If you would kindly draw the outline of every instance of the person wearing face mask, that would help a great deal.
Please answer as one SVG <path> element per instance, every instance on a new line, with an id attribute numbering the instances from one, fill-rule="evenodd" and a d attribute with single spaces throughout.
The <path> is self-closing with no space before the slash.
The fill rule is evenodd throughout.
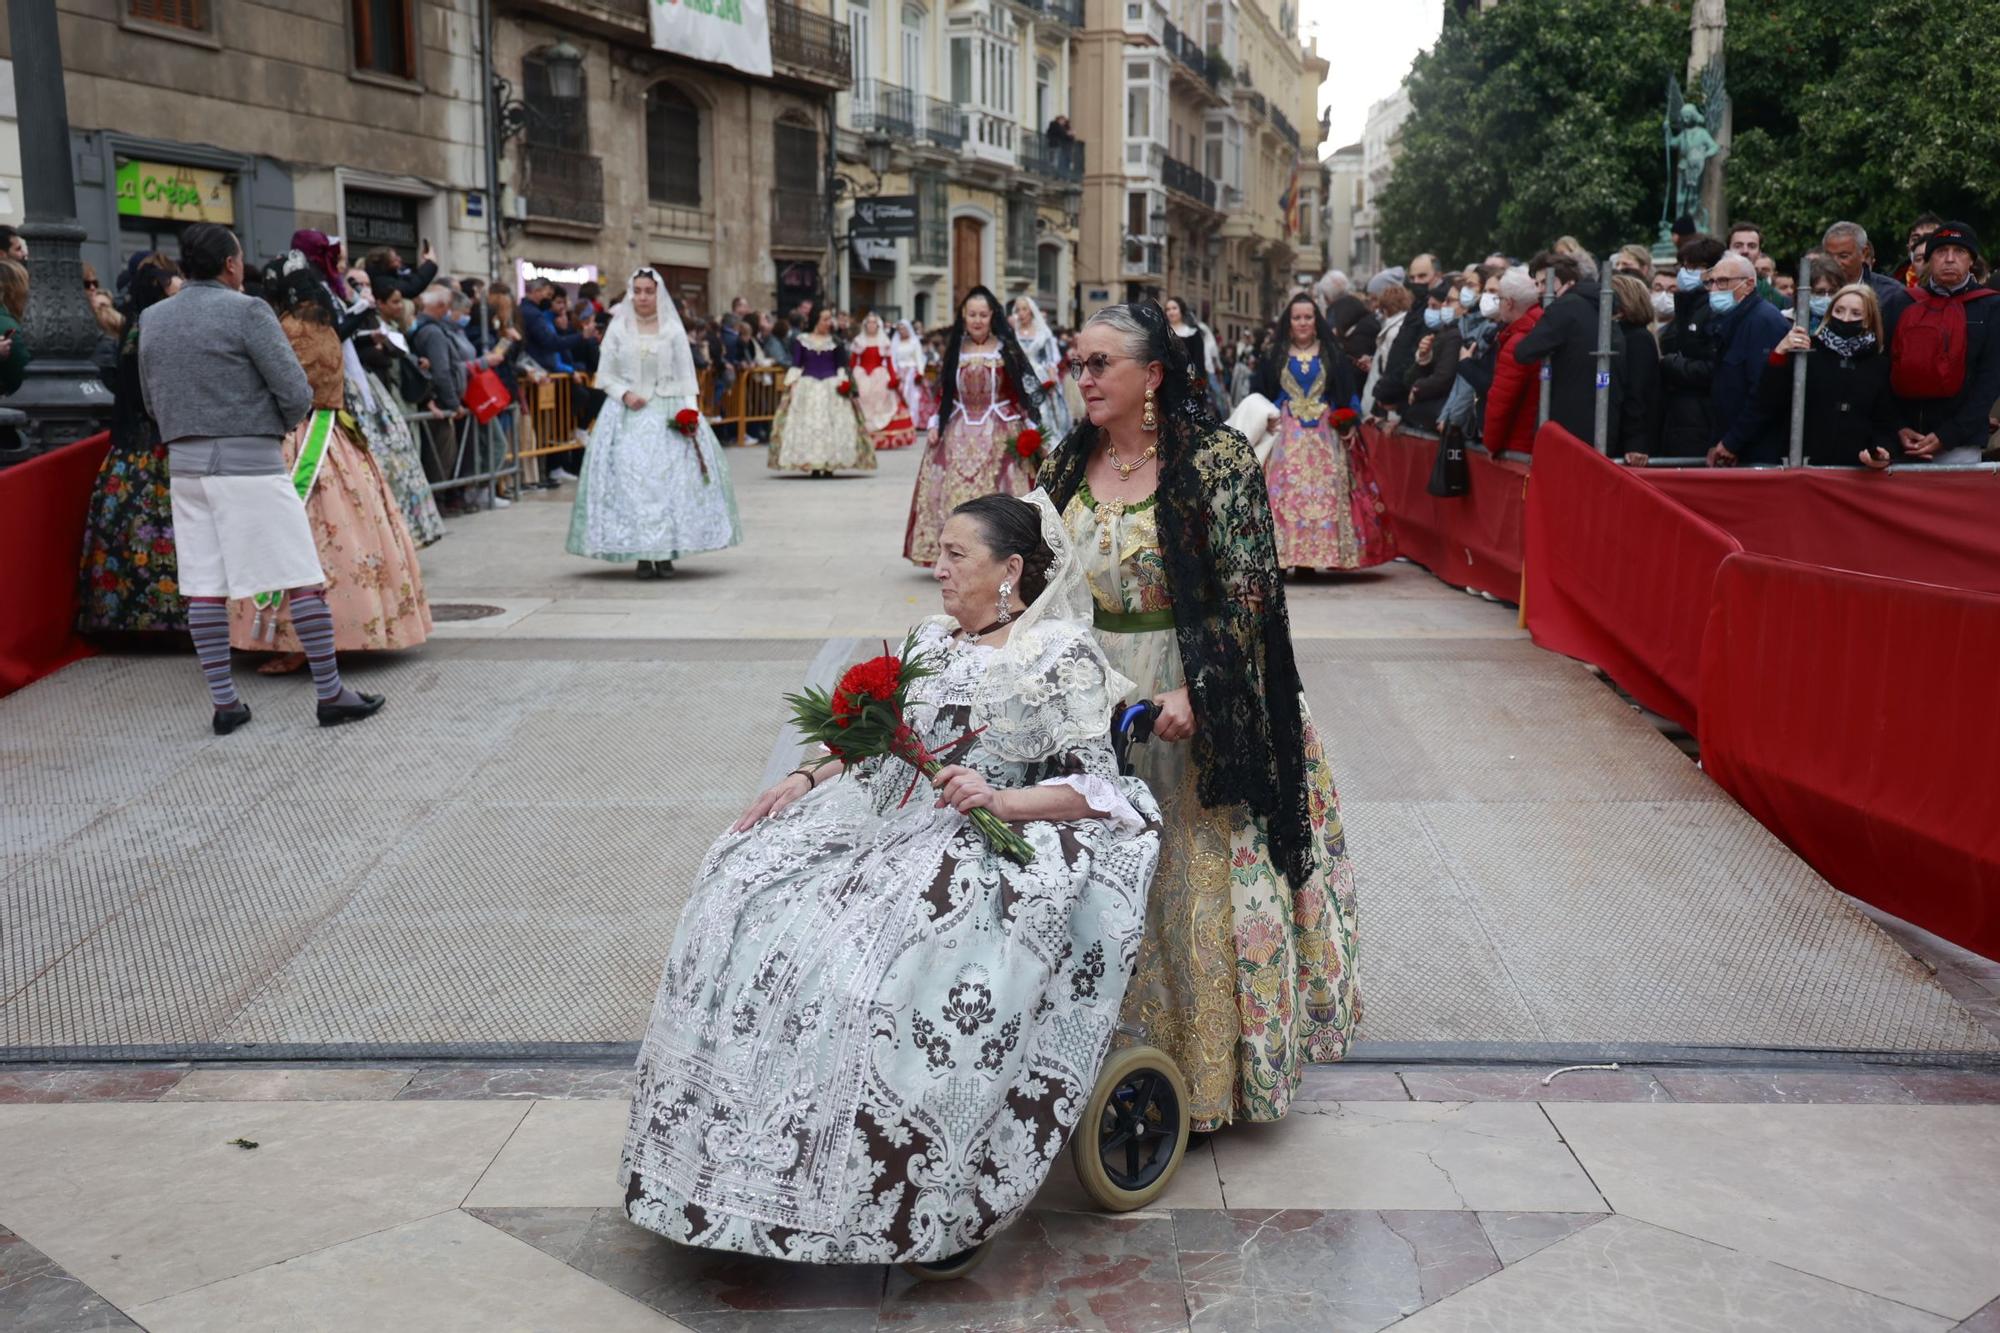
<path id="1" fill-rule="evenodd" d="M 1585 273 L 1580 255 L 1554 254 L 1548 261 L 1559 294 L 1535 330 L 1515 344 L 1512 354 L 1523 366 L 1546 359 L 1550 367 L 1550 419 L 1584 442 L 1594 441 L 1595 427 L 1599 286 L 1595 272 Z M 1611 409 L 1607 419 L 1607 448 L 1616 448 L 1622 387 L 1620 343 L 1614 336 L 1610 366 Z"/>
<path id="2" fill-rule="evenodd" d="M 1888 346 L 1893 388 L 1899 407 L 1899 439 L 1909 457 L 1953 464 L 1978 462 L 1987 440 L 1989 410 L 2000 393 L 2000 294 L 1983 285 L 1987 273 L 1975 231 L 1964 222 L 1946 222 L 1933 231 L 1926 241 L 1923 282 L 1907 295 L 1911 303 L 1902 313 Z"/>
<path id="3" fill-rule="evenodd" d="M 1714 316 L 1702 284 L 1708 268 L 1726 252 L 1722 242 L 1710 236 L 1697 236 L 1684 243 L 1678 253 L 1679 268 L 1675 278 L 1672 313 L 1660 326 L 1662 417 L 1657 449 L 1661 456 L 1679 458 L 1702 457 L 1716 440 L 1712 397 L 1715 351 L 1711 330 Z"/>
<path id="4" fill-rule="evenodd" d="M 1500 302 L 1498 283 L 1504 268 L 1483 267 L 1473 273 L 1478 282 L 1472 289 L 1474 300 L 1457 321 L 1460 344 L 1453 381 L 1439 415 L 1439 435 L 1472 443 L 1480 440 L 1484 395 L 1491 381 L 1493 346 L 1500 327 L 1497 318 Z M 1458 300 L 1464 309 L 1466 290 L 1461 287 Z"/>
<path id="5" fill-rule="evenodd" d="M 1811 263 L 1809 273 L 1809 291 L 1807 303 L 1808 323 L 1805 331 L 1809 333 L 1816 331 L 1826 318 L 1835 295 L 1845 284 L 1840 266 L 1824 256 L 1816 256 Z"/>
<path id="6" fill-rule="evenodd" d="M 1434 286 L 1422 315 L 1425 331 L 1418 343 L 1408 402 L 1402 413 L 1402 424 L 1418 430 L 1435 431 L 1446 399 L 1455 381 L 1461 350 L 1459 283 L 1453 279 Z"/>
<path id="7" fill-rule="evenodd" d="M 1401 282 L 1391 282 L 1373 295 L 1380 326 L 1372 354 L 1357 359 L 1356 367 L 1367 375 L 1362 394 L 1362 411 L 1373 414 L 1375 405 L 1374 394 L 1393 346 L 1398 339 L 1405 323 L 1413 317 L 1411 293 Z M 1245 395 L 1251 390 L 1246 384 Z"/>
<path id="8" fill-rule="evenodd" d="M 1839 221 L 1826 228 L 1819 251 L 1841 267 L 1843 285 L 1860 282 L 1869 285 L 1875 292 L 1881 307 L 1884 338 L 1887 343 L 1893 344 L 1901 314 L 1911 301 L 1911 291 L 1887 274 L 1876 272 L 1869 262 L 1873 252 L 1866 230 L 1852 221 Z"/>
<path id="9" fill-rule="evenodd" d="M 1426 332 L 1421 312 L 1441 270 L 1435 255 L 1421 254 L 1412 259 L 1407 267 L 1404 282 L 1412 297 L 1412 315 L 1404 323 L 1391 346 L 1376 387 L 1375 401 L 1378 408 L 1399 410 L 1407 403 L 1410 386 L 1416 377 L 1416 348 Z"/>
<path id="10" fill-rule="evenodd" d="M 1711 326 L 1716 352 L 1711 395 L 1717 437 L 1706 455 L 1710 466 L 1767 465 L 1783 461 L 1784 437 L 1766 428 L 1754 410 L 1758 386 L 1773 348 L 1788 330 L 1788 322 L 1770 302 L 1756 298 L 1756 273 L 1752 261 L 1734 252 L 1724 255 L 1709 270 L 1703 282 L 1714 318 Z"/>
<path id="11" fill-rule="evenodd" d="M 1767 433 L 1788 433 L 1795 380 L 1787 359 L 1802 354 L 1807 358 L 1804 421 L 1804 461 L 1811 465 L 1884 469 L 1904 454 L 1897 432 L 1888 356 L 1883 353 L 1881 308 L 1870 285 L 1857 282 L 1830 294 L 1827 314 L 1812 333 L 1795 327 L 1775 346 L 1758 390 L 1757 412 Z"/>
<path id="12" fill-rule="evenodd" d="M 1525 268 L 1511 268 L 1497 280 L 1494 318 L 1501 326 L 1495 342 L 1490 380 L 1483 396 L 1482 441 L 1496 457 L 1504 452 L 1531 453 L 1537 426 L 1537 381 L 1533 367 L 1516 359 L 1512 354 L 1518 343 L 1535 329 L 1547 311 L 1539 302 L 1540 288 Z"/>

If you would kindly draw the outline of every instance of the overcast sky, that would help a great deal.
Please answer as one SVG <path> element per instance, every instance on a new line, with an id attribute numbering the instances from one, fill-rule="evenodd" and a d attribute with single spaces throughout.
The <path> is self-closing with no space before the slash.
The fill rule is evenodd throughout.
<path id="1" fill-rule="evenodd" d="M 1331 64 L 1330 78 L 1321 91 L 1320 107 L 1331 110 L 1330 146 L 1335 149 L 1361 139 L 1369 105 L 1395 92 L 1416 54 L 1434 43 L 1441 29 L 1444 0 L 1302 0 L 1301 16 L 1305 33 L 1319 36 L 1319 51 Z"/>

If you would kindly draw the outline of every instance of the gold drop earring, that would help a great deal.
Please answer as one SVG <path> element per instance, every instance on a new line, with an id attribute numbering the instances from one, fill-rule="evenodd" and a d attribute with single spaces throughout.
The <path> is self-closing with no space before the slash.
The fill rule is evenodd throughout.
<path id="1" fill-rule="evenodd" d="M 1156 432 L 1158 428 L 1158 423 L 1154 405 L 1155 391 L 1149 387 L 1145 392 L 1144 406 L 1141 424 L 1143 430 L 1147 432 Z"/>

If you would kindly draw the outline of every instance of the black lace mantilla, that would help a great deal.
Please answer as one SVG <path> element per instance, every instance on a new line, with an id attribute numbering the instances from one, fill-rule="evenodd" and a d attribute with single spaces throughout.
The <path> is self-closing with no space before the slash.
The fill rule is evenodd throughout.
<path id="1" fill-rule="evenodd" d="M 1313 872 L 1310 806 L 1305 771 L 1302 687 L 1295 661 L 1266 485 L 1254 454 L 1241 434 L 1217 422 L 1205 402 L 1186 393 L 1185 357 L 1175 340 L 1168 346 L 1159 437 L 1158 521 L 1181 658 L 1197 723 L 1193 744 L 1200 800 L 1208 808 L 1245 804 L 1265 823 L 1275 862 L 1296 888 Z M 1040 482 L 1059 511 L 1075 495 L 1097 441 L 1098 430 L 1086 420 L 1073 430 L 1042 470 Z"/>
<path id="2" fill-rule="evenodd" d="M 982 285 L 969 291 L 960 305 L 977 295 L 983 295 L 994 315 L 991 331 L 999 346 L 1003 371 L 1021 408 L 1035 422 L 1040 422 L 1045 398 L 1039 378 L 999 300 Z M 961 347 L 965 334 L 962 312 L 950 329 L 940 367 L 938 420 L 940 432 L 949 421 L 958 396 L 957 375 Z"/>

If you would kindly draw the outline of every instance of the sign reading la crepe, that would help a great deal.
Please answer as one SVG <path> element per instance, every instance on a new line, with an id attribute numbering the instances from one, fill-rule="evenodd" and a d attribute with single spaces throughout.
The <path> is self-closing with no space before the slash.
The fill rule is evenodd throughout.
<path id="1" fill-rule="evenodd" d="M 226 173 L 182 165 L 126 160 L 119 163 L 116 176 L 118 212 L 122 215 L 195 222 L 235 223 L 233 188 Z"/>
<path id="2" fill-rule="evenodd" d="M 762 78 L 773 75 L 766 0 L 651 0 L 651 32 L 653 48 L 698 60 L 725 65 Z"/>
<path id="3" fill-rule="evenodd" d="M 862 198 L 856 202 L 849 233 L 853 239 L 881 239 L 914 238 L 918 231 L 918 207 L 916 194 Z"/>

